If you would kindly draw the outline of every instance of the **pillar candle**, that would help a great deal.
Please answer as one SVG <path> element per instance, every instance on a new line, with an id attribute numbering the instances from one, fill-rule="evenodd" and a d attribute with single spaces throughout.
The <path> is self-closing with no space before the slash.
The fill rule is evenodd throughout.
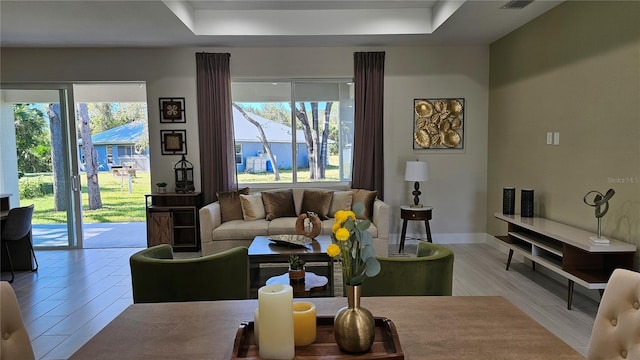
<path id="1" fill-rule="evenodd" d="M 293 288 L 289 285 L 276 284 L 261 287 L 258 291 L 259 331 L 259 356 L 263 359 L 293 359 L 295 355 L 295 348 L 293 324 Z"/>
<path id="2" fill-rule="evenodd" d="M 316 339 L 316 305 L 310 302 L 294 302 L 293 306 L 294 324 L 294 332 L 295 346 L 306 346 L 312 344 Z"/>

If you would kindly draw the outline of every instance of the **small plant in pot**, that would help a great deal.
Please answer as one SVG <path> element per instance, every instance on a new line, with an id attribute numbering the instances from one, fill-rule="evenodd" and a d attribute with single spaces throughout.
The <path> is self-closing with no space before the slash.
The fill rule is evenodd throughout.
<path id="1" fill-rule="evenodd" d="M 159 193 L 166 193 L 167 183 L 163 182 L 158 182 L 160 183 L 156 183 L 157 191 Z"/>
<path id="2" fill-rule="evenodd" d="M 297 255 L 289 255 L 289 267 L 288 271 L 290 282 L 304 282 L 305 278 L 305 261 Z"/>

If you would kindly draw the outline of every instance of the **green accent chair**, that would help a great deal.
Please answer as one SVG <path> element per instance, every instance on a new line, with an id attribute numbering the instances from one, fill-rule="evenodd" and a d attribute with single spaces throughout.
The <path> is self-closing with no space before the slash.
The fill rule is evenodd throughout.
<path id="1" fill-rule="evenodd" d="M 238 247 L 215 254 L 197 258 L 183 259 L 173 259 L 173 251 L 171 246 L 167 244 L 161 244 L 135 253 L 130 258 L 130 263 L 134 303 L 171 302 L 225 300 L 245 299 L 249 298 L 249 270 L 248 249 L 244 247 Z"/>
<path id="2" fill-rule="evenodd" d="M 362 286 L 362 296 L 452 296 L 454 253 L 446 247 L 427 242 L 422 242 L 418 244 L 416 257 L 377 257 L 381 267 L 380 273 L 374 277 L 365 277 Z"/>

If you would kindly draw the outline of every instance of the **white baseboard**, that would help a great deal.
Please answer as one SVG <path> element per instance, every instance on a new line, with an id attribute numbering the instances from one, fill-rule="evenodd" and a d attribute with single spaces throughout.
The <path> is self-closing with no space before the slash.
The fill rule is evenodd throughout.
<path id="1" fill-rule="evenodd" d="M 441 244 L 453 244 L 476 243 L 484 243 L 492 236 L 486 233 L 446 233 L 442 234 L 432 234 L 432 238 L 434 243 Z M 399 244 L 400 240 L 400 234 L 390 234 L 389 242 L 393 244 Z M 410 235 L 412 234 L 407 234 L 407 239 L 404 241 L 415 240 L 415 236 Z"/>

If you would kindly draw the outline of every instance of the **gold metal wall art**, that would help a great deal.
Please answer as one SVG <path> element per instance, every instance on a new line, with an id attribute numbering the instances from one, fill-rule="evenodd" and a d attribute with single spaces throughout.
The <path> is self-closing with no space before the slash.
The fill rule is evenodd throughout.
<path id="1" fill-rule="evenodd" d="M 435 99 L 414 99 L 413 146 L 414 149 L 462 149 L 464 145 L 464 98 L 437 98 Z"/>

